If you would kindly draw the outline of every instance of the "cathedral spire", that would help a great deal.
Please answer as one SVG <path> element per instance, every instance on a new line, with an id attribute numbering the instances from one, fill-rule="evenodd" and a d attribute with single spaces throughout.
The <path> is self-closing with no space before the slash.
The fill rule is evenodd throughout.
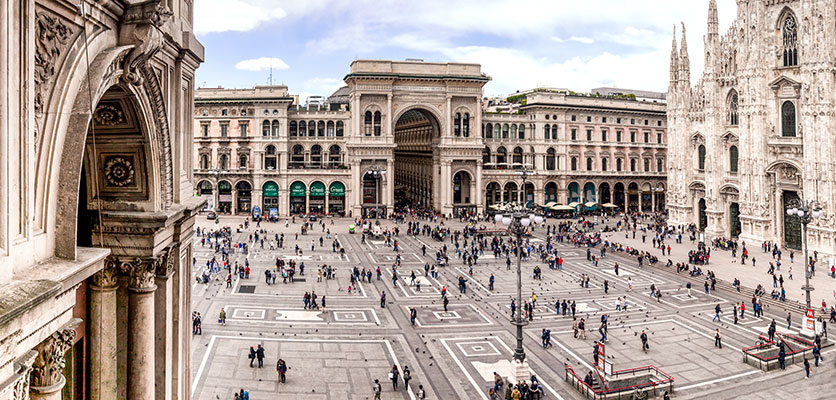
<path id="1" fill-rule="evenodd" d="M 679 64 L 678 79 L 686 83 L 685 87 L 690 88 L 690 62 L 688 54 L 686 36 L 686 29 L 683 21 L 682 23 L 682 31 L 681 46 L 679 56 Z"/>
<path id="2" fill-rule="evenodd" d="M 716 0 L 710 0 L 709 4 L 708 19 L 708 29 L 707 31 L 709 36 L 718 35 L 719 29 L 719 23 L 717 7 Z"/>
<path id="3" fill-rule="evenodd" d="M 677 80 L 678 58 L 677 44 L 676 37 L 676 27 L 674 23 L 673 28 L 672 48 L 670 58 L 670 86 L 674 87 Z"/>

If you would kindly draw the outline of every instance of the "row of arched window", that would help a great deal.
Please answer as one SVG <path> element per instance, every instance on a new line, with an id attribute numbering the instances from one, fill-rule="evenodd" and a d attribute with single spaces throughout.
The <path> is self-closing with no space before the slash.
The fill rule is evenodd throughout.
<path id="1" fill-rule="evenodd" d="M 218 158 L 218 163 L 216 167 L 221 170 L 230 170 L 230 156 L 227 154 L 220 154 Z M 204 153 L 200 155 L 200 169 L 207 170 L 213 167 L 211 161 L 211 157 L 208 153 Z M 240 154 L 238 157 L 238 169 L 244 169 L 248 168 L 248 156 L 245 154 Z"/>
<path id="2" fill-rule="evenodd" d="M 629 158 L 629 172 L 639 172 L 639 158 Z M 653 172 L 653 167 L 651 158 L 643 158 L 642 172 Z M 620 172 L 625 171 L 625 159 L 620 157 L 615 159 L 615 172 Z M 596 171 L 595 160 L 593 157 L 586 157 L 585 171 Z M 579 171 L 579 156 L 572 156 L 570 159 L 570 171 Z M 604 172 L 610 171 L 609 158 L 600 158 L 600 167 L 599 171 Z M 655 172 L 664 172 L 664 159 L 660 158 L 656 158 Z M 547 153 L 547 169 L 549 169 L 549 161 L 550 154 Z"/>
<path id="3" fill-rule="evenodd" d="M 338 168 L 342 166 L 342 152 L 341 147 L 335 144 L 330 146 L 327 154 L 323 154 L 323 147 L 317 144 L 313 145 L 307 153 L 301 144 L 296 144 L 291 148 L 289 168 Z"/>
<path id="4" fill-rule="evenodd" d="M 454 135 L 457 137 L 469 137 L 470 125 L 470 117 L 469 113 L 456 113 L 454 120 Z"/>
<path id="5" fill-rule="evenodd" d="M 513 124 L 487 123 L 482 125 L 482 136 L 486 139 L 525 139 L 525 124 Z"/>
<path id="6" fill-rule="evenodd" d="M 382 116 L 380 111 L 371 112 L 373 111 L 366 111 L 364 115 L 364 136 L 381 136 L 382 130 L 381 126 Z"/>
<path id="7" fill-rule="evenodd" d="M 344 137 L 344 125 L 343 121 L 312 121 L 290 121 L 289 125 L 289 137 Z"/>
<path id="8" fill-rule="evenodd" d="M 341 147 L 335 144 L 330 146 L 327 153 L 323 153 L 323 147 L 318 144 L 314 144 L 308 152 L 302 144 L 296 144 L 291 149 L 288 164 L 289 168 L 314 168 L 318 169 L 325 168 L 341 168 L 343 165 L 343 156 Z M 264 163 L 265 169 L 276 169 L 278 161 L 277 151 L 276 147 L 272 145 L 265 146 L 264 159 Z"/>

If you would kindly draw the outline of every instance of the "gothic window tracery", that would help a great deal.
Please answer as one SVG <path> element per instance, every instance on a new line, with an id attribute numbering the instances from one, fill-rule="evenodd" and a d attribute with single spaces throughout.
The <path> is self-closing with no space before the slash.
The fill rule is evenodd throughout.
<path id="1" fill-rule="evenodd" d="M 795 17 L 791 14 L 788 14 L 785 18 L 782 27 L 783 51 L 783 66 L 787 67 L 790 66 L 797 66 L 798 62 L 797 55 L 798 55 L 797 44 L 797 25 Z"/>
<path id="2" fill-rule="evenodd" d="M 738 125 L 739 118 L 738 117 L 738 96 L 737 92 L 733 90 L 729 95 L 728 106 L 728 120 L 729 124 L 734 126 Z"/>

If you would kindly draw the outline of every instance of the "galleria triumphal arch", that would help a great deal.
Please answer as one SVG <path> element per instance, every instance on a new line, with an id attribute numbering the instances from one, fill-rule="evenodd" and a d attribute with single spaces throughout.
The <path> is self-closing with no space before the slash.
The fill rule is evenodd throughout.
<path id="1" fill-rule="evenodd" d="M 491 79 L 481 72 L 479 64 L 404 62 L 381 60 L 356 60 L 351 65 L 351 71 L 345 78 L 349 91 L 353 140 L 347 141 L 351 163 L 351 180 L 356 186 L 350 190 L 350 206 L 356 216 L 374 210 L 392 211 L 392 205 L 399 203 L 432 208 L 446 214 L 453 213 L 454 199 L 458 193 L 461 205 L 461 189 L 456 190 L 452 184 L 454 176 L 465 179 L 467 198 L 474 210 L 482 205 L 480 186 L 481 178 L 482 147 L 480 134 L 482 86 Z"/>

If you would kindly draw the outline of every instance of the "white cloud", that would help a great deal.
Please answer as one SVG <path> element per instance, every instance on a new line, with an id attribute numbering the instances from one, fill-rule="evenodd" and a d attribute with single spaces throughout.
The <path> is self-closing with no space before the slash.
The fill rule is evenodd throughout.
<path id="1" fill-rule="evenodd" d="M 549 62 L 517 49 L 472 46 L 447 49 L 444 53 L 454 61 L 463 62 L 481 62 L 483 71 L 487 71 L 494 79 L 486 86 L 485 95 L 492 96 L 496 95 L 503 96 L 521 90 L 542 86 L 567 88 L 579 92 L 587 91 L 594 87 L 605 86 L 616 86 L 637 89 L 664 91 L 667 84 L 667 65 L 663 63 L 647 63 L 646 58 L 666 57 L 664 51 L 625 56 L 605 52 L 589 58 L 574 57 L 561 62 Z"/>
<path id="2" fill-rule="evenodd" d="M 289 65 L 279 58 L 269 57 L 260 57 L 262 58 L 251 59 L 240 61 L 234 67 L 239 70 L 252 71 L 262 71 L 271 69 L 278 70 L 285 70 L 290 68 Z"/>
<path id="3" fill-rule="evenodd" d="M 204 34 L 215 32 L 240 31 L 250 31 L 269 21 L 284 18 L 287 14 L 282 8 L 277 6 L 274 1 L 268 0 L 197 0 L 195 6 L 195 33 Z"/>
<path id="4" fill-rule="evenodd" d="M 591 44 L 595 42 L 595 40 L 591 38 L 587 37 L 583 37 L 573 36 L 568 39 L 561 39 L 560 37 L 554 36 L 551 39 L 559 43 L 563 43 L 571 41 L 580 43 L 585 44 Z"/>

